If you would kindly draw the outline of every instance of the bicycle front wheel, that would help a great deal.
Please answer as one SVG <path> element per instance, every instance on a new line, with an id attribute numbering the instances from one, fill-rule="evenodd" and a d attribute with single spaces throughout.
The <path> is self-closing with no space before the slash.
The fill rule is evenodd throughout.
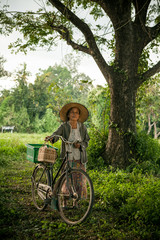
<path id="1" fill-rule="evenodd" d="M 59 211 L 61 218 L 68 224 L 74 225 L 79 223 L 83 221 L 87 218 L 91 211 L 93 203 L 94 197 L 94 193 L 92 181 L 86 172 L 80 169 L 72 169 L 72 170 L 63 176 L 61 181 L 60 182 L 57 194 Z"/>
<path id="2" fill-rule="evenodd" d="M 33 202 L 35 206 L 38 210 L 44 210 L 47 205 L 47 202 L 45 200 L 47 199 L 47 195 L 51 189 L 50 188 L 48 184 L 49 183 L 49 179 L 47 169 L 42 165 L 38 165 L 34 170 L 32 177 L 32 196 Z"/>

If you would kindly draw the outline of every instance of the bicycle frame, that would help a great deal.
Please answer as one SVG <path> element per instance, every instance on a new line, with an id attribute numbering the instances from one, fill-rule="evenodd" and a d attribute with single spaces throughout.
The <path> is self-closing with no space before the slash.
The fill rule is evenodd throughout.
<path id="1" fill-rule="evenodd" d="M 49 182 L 52 189 L 52 192 L 54 187 L 54 186 L 56 182 L 56 180 L 58 177 L 65 164 L 67 161 L 67 156 L 65 156 L 62 163 L 61 164 L 60 168 L 59 168 L 57 173 L 56 174 L 54 178 L 53 177 L 53 166 L 51 170 L 50 168 L 50 177 L 49 175 L 50 182 Z"/>
<path id="2" fill-rule="evenodd" d="M 70 177 L 69 178 L 69 173 L 72 168 L 71 168 L 69 163 L 68 161 L 68 157 L 69 151 L 66 151 L 65 156 L 56 174 L 53 179 L 53 164 L 43 164 L 43 166 L 45 166 L 43 171 L 36 185 L 37 185 L 37 189 L 38 188 L 42 178 L 43 178 L 44 173 L 46 172 L 48 180 L 48 185 L 42 184 L 41 183 L 41 187 L 46 193 L 46 197 L 45 201 L 47 204 L 50 203 L 52 208 L 52 200 L 55 201 L 53 208 L 56 209 L 56 196 L 59 185 L 59 179 L 60 181 L 62 176 L 63 177 L 65 173 L 66 175 L 66 186 L 69 192 L 69 195 L 71 198 L 78 199 L 78 196 L 75 189 L 73 182 L 72 176 Z M 66 140 L 62 137 L 57 135 L 59 137 L 67 144 L 73 144 L 73 142 L 70 142 Z M 60 177 L 60 173 L 63 168 L 64 168 L 65 167 L 64 173 L 63 171 Z M 60 178 L 57 180 L 58 176 Z M 65 166 L 66 163 L 66 168 Z M 50 191 L 51 189 L 51 193 Z M 51 195 L 48 195 L 49 194 Z M 47 197 L 48 196 L 50 197 Z"/>
<path id="3" fill-rule="evenodd" d="M 73 225 L 79 223 L 85 219 L 89 215 L 92 208 L 93 203 L 94 199 L 94 192 L 93 185 L 90 178 L 84 170 L 73 167 L 70 164 L 69 157 L 69 153 L 72 151 L 68 148 L 65 149 L 67 150 L 60 166 L 56 172 L 53 171 L 54 164 L 50 163 L 41 163 L 36 166 L 33 173 L 32 178 L 32 195 L 34 204 L 38 210 L 44 210 L 48 205 L 54 210 L 58 210 L 61 217 L 67 224 L 71 224 Z M 83 191 L 79 185 L 77 188 L 77 179 L 85 179 Z M 72 143 L 64 139 L 66 144 L 74 144 Z"/>
<path id="4" fill-rule="evenodd" d="M 53 164 L 51 167 L 51 165 L 49 166 L 46 164 L 44 169 L 38 181 L 37 185 L 38 187 L 39 183 L 41 180 L 45 171 L 47 172 L 47 173 L 49 184 L 48 184 L 51 188 L 53 193 L 54 189 L 54 186 L 59 175 L 65 164 L 66 162 L 67 164 L 67 166 L 64 172 L 65 174 L 66 172 L 67 178 L 66 176 L 67 180 L 67 187 L 68 185 L 68 176 L 67 174 L 71 168 L 68 163 L 68 152 L 66 152 L 66 156 L 64 157 L 59 169 L 58 170 L 54 178 L 53 177 Z M 69 191 L 72 197 L 73 193 L 70 192 L 70 189 Z M 45 170 L 49 169 L 48 170 L 48 171 Z M 68 188 L 69 190 L 69 187 Z"/>

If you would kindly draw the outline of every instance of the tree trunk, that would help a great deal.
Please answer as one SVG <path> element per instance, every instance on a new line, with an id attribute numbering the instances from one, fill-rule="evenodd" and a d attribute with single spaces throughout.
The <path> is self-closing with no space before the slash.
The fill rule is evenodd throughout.
<path id="1" fill-rule="evenodd" d="M 150 118 L 151 114 L 149 112 L 148 114 L 148 128 L 147 135 L 149 135 L 151 131 L 152 127 L 154 124 L 151 124 L 151 116 Z"/>
<path id="2" fill-rule="evenodd" d="M 154 139 L 157 139 L 157 128 L 155 120 L 153 124 L 154 124 Z"/>
<path id="3" fill-rule="evenodd" d="M 134 81 L 130 79 L 126 81 L 124 76 L 122 77 L 117 75 L 115 80 L 112 79 L 112 86 L 110 87 L 111 95 L 111 106 L 110 119 L 109 134 L 105 152 L 104 157 L 107 163 L 115 167 L 124 168 L 129 165 L 129 161 L 132 157 L 131 146 L 131 142 L 133 135 L 136 131 L 136 124 L 135 105 L 136 91 Z"/>
<path id="4" fill-rule="evenodd" d="M 155 122 L 153 123 L 154 127 L 154 139 L 158 139 L 159 135 L 160 137 L 160 132 L 157 132 L 157 122 Z"/>

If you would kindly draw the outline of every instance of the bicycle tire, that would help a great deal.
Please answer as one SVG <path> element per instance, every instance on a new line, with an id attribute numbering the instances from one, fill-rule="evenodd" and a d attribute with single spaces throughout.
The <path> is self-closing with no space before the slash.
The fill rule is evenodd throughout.
<path id="1" fill-rule="evenodd" d="M 47 199 L 47 195 L 50 190 L 49 183 L 49 179 L 47 171 L 43 165 L 37 165 L 35 169 L 34 170 L 32 177 L 32 199 L 35 206 L 38 210 L 44 210 L 47 206 L 48 204 L 46 200 Z"/>
<path id="2" fill-rule="evenodd" d="M 91 211 L 93 205 L 94 199 L 94 191 L 92 182 L 90 178 L 86 172 L 80 169 L 72 169 L 68 174 L 68 175 L 64 174 L 59 184 L 57 193 L 58 205 L 59 212 L 62 219 L 68 224 L 73 225 L 78 224 L 85 220 L 89 215 Z M 74 197 L 69 194 L 68 188 L 74 193 Z M 69 179 L 67 185 L 67 178 Z"/>

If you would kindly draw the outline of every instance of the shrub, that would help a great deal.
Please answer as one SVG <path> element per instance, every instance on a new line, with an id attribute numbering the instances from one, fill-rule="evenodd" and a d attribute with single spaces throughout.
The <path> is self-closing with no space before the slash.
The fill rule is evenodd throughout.
<path id="1" fill-rule="evenodd" d="M 160 170 L 160 145 L 158 141 L 159 140 L 154 139 L 150 136 L 146 135 L 145 133 L 141 132 L 134 138 L 133 145 L 132 144 L 133 151 L 135 155 L 135 158 L 131 160 L 131 164 L 128 168 L 129 171 L 135 169 L 133 168 L 141 169 L 144 173 L 147 172 L 151 172 L 154 174 L 158 174 Z"/>
<path id="2" fill-rule="evenodd" d="M 107 136 L 105 136 L 103 132 L 100 132 L 93 128 L 91 129 L 89 129 L 89 134 L 90 138 L 89 145 L 87 149 L 88 160 L 88 164 L 87 165 L 89 169 L 98 168 L 100 168 L 104 166 L 104 161 L 102 157 L 101 156 L 105 149 L 106 144 Z"/>
<path id="3" fill-rule="evenodd" d="M 160 233 L 159 227 L 160 217 L 160 179 L 150 175 L 145 175 L 141 173 L 135 168 L 132 173 L 128 173 L 122 170 L 118 170 L 114 172 L 110 171 L 107 169 L 103 169 L 103 171 L 90 170 L 89 174 L 93 182 L 95 193 L 96 200 L 95 204 L 95 208 L 102 209 L 106 212 L 106 216 L 110 216 L 118 225 L 118 229 L 124 228 L 125 225 L 137 237 L 131 239 L 159 239 Z"/>

